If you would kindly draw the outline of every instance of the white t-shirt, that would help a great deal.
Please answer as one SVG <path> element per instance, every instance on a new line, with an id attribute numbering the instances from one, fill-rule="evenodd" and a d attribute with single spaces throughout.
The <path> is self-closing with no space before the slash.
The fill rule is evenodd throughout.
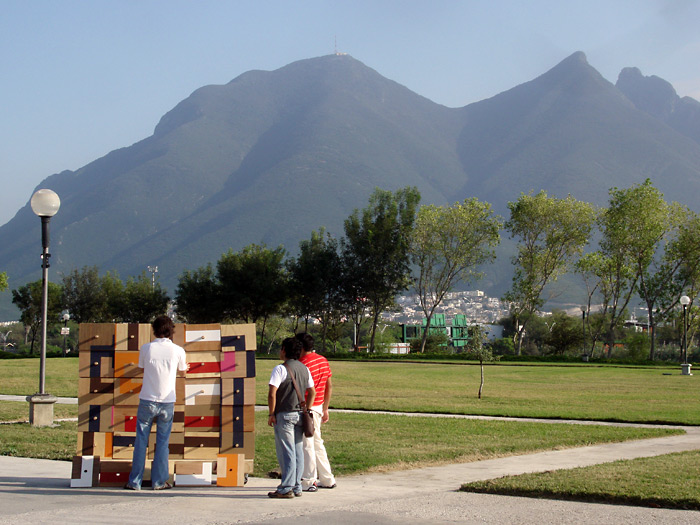
<path id="1" fill-rule="evenodd" d="M 151 342 L 145 344 L 140 348 L 138 366 L 144 370 L 143 384 L 139 398 L 148 401 L 168 403 L 176 401 L 176 379 L 178 370 L 183 371 L 187 369 L 186 355 L 184 349 L 176 345 L 168 338 L 158 338 Z"/>
<path id="2" fill-rule="evenodd" d="M 287 369 L 283 363 L 274 367 L 268 384 L 278 388 L 283 381 L 287 378 Z M 309 378 L 307 388 L 311 388 L 314 387 L 314 383 L 313 378 L 309 372 Z"/>

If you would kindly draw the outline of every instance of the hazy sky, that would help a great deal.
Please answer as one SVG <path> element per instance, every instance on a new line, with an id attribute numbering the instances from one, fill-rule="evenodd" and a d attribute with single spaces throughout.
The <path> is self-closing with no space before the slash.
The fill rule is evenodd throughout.
<path id="1" fill-rule="evenodd" d="M 0 122 L 0 224 L 4 224 L 24 205 L 43 178 L 66 169 L 75 170 L 117 148 L 128 146 L 150 135 L 161 116 L 196 89 L 206 84 L 223 84 L 251 69 L 273 70 L 297 60 L 331 54 L 337 47 L 385 76 L 438 103 L 454 108 L 487 98 L 538 76 L 577 50 L 586 52 L 589 63 L 614 84 L 622 67 L 638 66 L 644 75 L 657 75 L 672 83 L 680 95 L 700 99 L 700 1 L 690 0 L 461 0 L 349 0 L 343 1 L 287 0 L 225 1 L 195 0 L 0 0 L 0 96 L 2 111 Z"/>

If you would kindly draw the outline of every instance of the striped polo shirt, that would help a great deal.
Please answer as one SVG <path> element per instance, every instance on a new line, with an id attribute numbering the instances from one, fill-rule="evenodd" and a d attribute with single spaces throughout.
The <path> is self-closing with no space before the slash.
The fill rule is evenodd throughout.
<path id="1" fill-rule="evenodd" d="M 313 407 L 322 405 L 324 400 L 327 380 L 332 374 L 330 367 L 326 358 L 314 352 L 310 352 L 299 359 L 300 362 L 307 366 L 313 379 L 316 391 L 316 395 Z"/>

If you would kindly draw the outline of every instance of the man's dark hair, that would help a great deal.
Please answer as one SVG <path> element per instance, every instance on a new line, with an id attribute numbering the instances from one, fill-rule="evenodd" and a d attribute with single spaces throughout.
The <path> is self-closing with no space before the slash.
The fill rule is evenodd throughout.
<path id="1" fill-rule="evenodd" d="M 301 342 L 296 338 L 285 338 L 282 342 L 282 348 L 285 352 L 286 359 L 293 359 L 298 360 L 300 356 L 303 347 Z"/>
<path id="2" fill-rule="evenodd" d="M 312 352 L 314 347 L 314 339 L 312 335 L 308 333 L 299 333 L 294 336 L 302 343 L 303 350 L 307 352 Z"/>
<path id="3" fill-rule="evenodd" d="M 175 330 L 175 326 L 172 320 L 167 316 L 163 315 L 158 317 L 152 322 L 152 326 L 154 334 L 157 338 L 172 338 Z"/>

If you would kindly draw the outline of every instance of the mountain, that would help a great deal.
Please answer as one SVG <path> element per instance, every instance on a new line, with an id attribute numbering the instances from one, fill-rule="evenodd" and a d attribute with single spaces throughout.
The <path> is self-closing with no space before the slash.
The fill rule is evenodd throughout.
<path id="1" fill-rule="evenodd" d="M 588 64 L 584 54 L 579 52 L 569 57 L 542 76 L 489 99 L 463 108 L 465 126 L 460 138 L 460 156 L 470 180 L 461 188 L 464 194 L 475 186 L 478 197 L 496 203 L 514 200 L 522 192 L 542 189 L 561 197 L 571 194 L 576 198 L 603 205 L 612 186 L 626 187 L 649 178 L 671 199 L 694 206 L 700 196 L 700 149 L 697 144 L 640 110 L 619 90 Z"/>
<path id="2" fill-rule="evenodd" d="M 700 143 L 700 102 L 690 97 L 679 97 L 671 84 L 656 76 L 643 76 L 639 68 L 629 67 L 622 70 L 615 86 L 632 101 L 636 108 L 649 114 L 663 121 L 675 130 Z"/>
<path id="3" fill-rule="evenodd" d="M 611 84 L 588 64 L 584 53 L 575 53 L 540 77 L 491 98 L 462 108 L 448 108 L 433 102 L 384 77 L 350 56 L 334 55 L 299 61 L 274 71 L 248 71 L 226 84 L 200 88 L 162 117 L 151 136 L 131 146 L 114 151 L 76 171 L 66 171 L 50 176 L 39 186 L 54 189 L 62 199 L 61 211 L 51 220 L 52 280 L 76 267 L 98 265 L 102 271 L 114 269 L 123 277 L 140 273 L 149 265 L 158 265 L 163 283 L 173 292 L 179 273 L 217 260 L 229 248 L 237 250 L 250 243 L 283 244 L 293 254 L 299 242 L 322 225 L 340 237 L 343 221 L 354 209 L 364 207 L 374 187 L 393 190 L 409 184 L 419 187 L 425 203 L 445 204 L 473 196 L 491 202 L 498 213 L 506 214 L 508 202 L 523 192 L 545 190 L 556 196 L 571 195 L 604 206 L 610 186 L 626 187 L 649 177 L 668 197 L 696 208 L 700 198 L 700 144 L 693 137 L 693 100 L 680 99 L 674 107 L 692 108 L 659 113 L 653 104 L 644 104 L 653 88 L 628 89 Z M 8 272 L 11 288 L 40 277 L 39 222 L 27 204 L 0 231 L 0 268 Z M 509 285 L 509 260 L 505 254 L 498 265 L 490 268 L 486 285 L 498 293 Z M 16 317 L 16 313 L 6 309 L 0 317 Z"/>

